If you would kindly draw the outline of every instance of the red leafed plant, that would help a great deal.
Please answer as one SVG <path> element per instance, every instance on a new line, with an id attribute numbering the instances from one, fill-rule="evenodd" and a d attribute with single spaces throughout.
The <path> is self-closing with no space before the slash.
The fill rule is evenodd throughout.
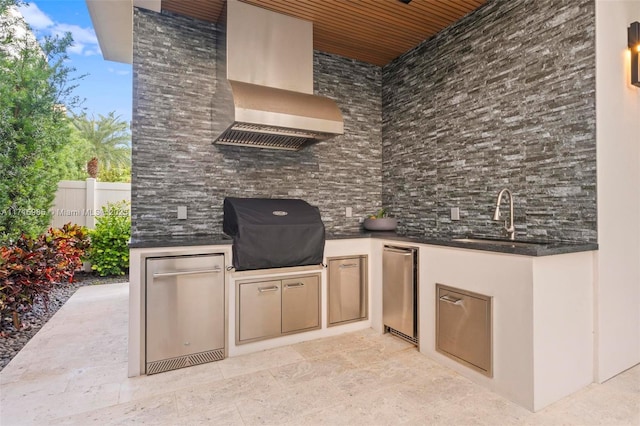
<path id="1" fill-rule="evenodd" d="M 46 301 L 53 283 L 72 282 L 75 271 L 81 267 L 85 251 L 88 247 L 89 242 L 86 229 L 77 225 L 67 224 L 59 229 L 50 228 L 48 232 L 36 238 L 23 235 L 11 245 L 0 247 L 0 315 L 4 318 L 10 315 L 16 328 L 21 328 L 19 313 L 29 311 L 34 303 L 39 297 Z"/>
<path id="2" fill-rule="evenodd" d="M 67 223 L 61 228 L 50 228 L 48 232 L 44 237 L 48 244 L 53 247 L 55 254 L 56 268 L 59 275 L 56 282 L 62 282 L 62 280 L 72 282 L 76 270 L 80 269 L 87 250 L 88 250 L 90 243 L 87 229 L 78 225 Z"/>

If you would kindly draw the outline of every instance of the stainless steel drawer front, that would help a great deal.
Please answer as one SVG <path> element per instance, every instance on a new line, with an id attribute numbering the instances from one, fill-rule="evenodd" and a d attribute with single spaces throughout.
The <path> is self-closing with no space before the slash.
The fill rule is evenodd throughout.
<path id="1" fill-rule="evenodd" d="M 281 328 L 280 320 L 281 316 L 281 281 L 264 281 L 253 283 L 246 283 L 240 284 L 239 296 L 241 309 L 239 319 L 239 339 L 242 340 L 271 337 L 279 335 Z"/>
<path id="2" fill-rule="evenodd" d="M 275 337 L 287 334 L 307 331 L 320 328 L 320 317 L 319 313 L 320 299 L 320 274 L 296 276 L 270 276 L 258 281 L 236 281 L 236 344 L 242 344 Z"/>
<path id="3" fill-rule="evenodd" d="M 224 261 L 224 255 L 204 255 L 200 256 L 180 256 L 161 258 L 149 258 L 146 262 L 146 365 L 163 360 L 183 357 L 193 354 L 224 350 L 225 331 Z"/>
<path id="4" fill-rule="evenodd" d="M 319 327 L 319 281 L 317 276 L 309 276 L 282 280 L 282 333 L 286 333 Z"/>
<path id="5" fill-rule="evenodd" d="M 440 352 L 479 371 L 488 376 L 492 376 L 492 354 L 491 315 L 491 297 L 456 289 L 438 284 L 437 289 L 436 349 Z"/>

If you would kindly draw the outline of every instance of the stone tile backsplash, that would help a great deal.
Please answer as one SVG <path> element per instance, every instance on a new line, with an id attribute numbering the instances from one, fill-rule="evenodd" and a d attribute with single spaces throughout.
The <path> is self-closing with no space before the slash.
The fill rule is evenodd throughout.
<path id="1" fill-rule="evenodd" d="M 517 235 L 545 238 L 596 242 L 595 39 L 595 8 L 593 0 L 510 0 L 489 0 L 484 6 L 382 68 L 326 53 L 314 52 L 314 82 L 316 93 L 335 99 L 345 118 L 345 134 L 294 153 L 213 145 L 212 141 L 228 121 L 216 87 L 216 25 L 171 14 L 134 9 L 132 231 L 135 239 L 154 238 L 165 235 L 217 234 L 222 230 L 222 202 L 225 196 L 302 198 L 319 207 L 326 227 L 334 232 L 359 230 L 359 218 L 385 205 L 399 219 L 400 230 L 411 233 L 500 235 L 502 224 L 491 220 L 498 191 L 507 186 L 514 194 Z M 188 220 L 177 220 L 177 206 L 188 206 Z M 461 221 L 449 220 L 450 207 L 460 207 Z M 353 207 L 354 218 L 345 218 L 345 207 Z"/>
<path id="2" fill-rule="evenodd" d="M 472 233 L 499 236 L 502 223 L 491 221 L 498 192 L 506 186 L 514 193 L 517 234 L 541 238 L 596 241 L 595 46 L 595 9 L 593 1 L 518 0 L 502 1 L 493 0 L 383 68 L 383 205 L 391 207 L 405 231 L 450 234 Z M 461 221 L 450 221 L 450 207 L 460 207 Z M 506 202 L 501 211 L 508 212 Z"/>
<path id="3" fill-rule="evenodd" d="M 327 229 L 334 231 L 354 231 L 360 228 L 358 217 L 380 208 L 382 179 L 381 107 L 381 68 L 334 55 L 314 52 L 314 81 L 316 93 L 335 99 L 344 116 L 345 134 L 313 145 L 298 152 L 279 151 L 212 145 L 213 139 L 230 123 L 224 115 L 225 108 L 216 96 L 216 25 L 174 15 L 134 9 L 134 106 L 132 127 L 133 147 L 132 204 L 132 233 L 134 238 L 141 239 L 173 234 L 213 234 L 222 232 L 222 203 L 225 196 L 256 197 L 301 198 L 319 207 Z M 177 220 L 177 206 L 188 206 L 188 220 Z M 352 207 L 354 218 L 345 218 L 345 207 Z"/>

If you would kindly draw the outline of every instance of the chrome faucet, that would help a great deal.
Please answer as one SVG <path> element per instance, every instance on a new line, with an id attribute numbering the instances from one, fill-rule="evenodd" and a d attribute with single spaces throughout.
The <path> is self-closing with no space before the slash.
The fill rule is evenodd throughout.
<path id="1" fill-rule="evenodd" d="M 513 200 L 513 196 L 509 190 L 505 188 L 500 191 L 498 195 L 497 200 L 495 212 L 493 218 L 494 221 L 500 221 L 500 206 L 504 192 L 508 193 L 510 208 L 510 213 L 509 224 L 507 227 L 507 222 L 505 219 L 504 229 L 509 235 L 510 240 L 515 240 L 514 213 Z"/>

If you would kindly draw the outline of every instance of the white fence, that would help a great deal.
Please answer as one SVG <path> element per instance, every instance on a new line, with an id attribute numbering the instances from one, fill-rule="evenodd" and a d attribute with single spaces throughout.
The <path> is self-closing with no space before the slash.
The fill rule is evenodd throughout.
<path id="1" fill-rule="evenodd" d="M 108 202 L 131 201 L 131 187 L 130 183 L 97 182 L 94 178 L 89 178 L 84 181 L 72 181 L 64 180 L 59 182 L 53 208 L 52 227 L 60 227 L 69 222 L 94 229 L 96 217 L 101 215 L 102 209 Z"/>

